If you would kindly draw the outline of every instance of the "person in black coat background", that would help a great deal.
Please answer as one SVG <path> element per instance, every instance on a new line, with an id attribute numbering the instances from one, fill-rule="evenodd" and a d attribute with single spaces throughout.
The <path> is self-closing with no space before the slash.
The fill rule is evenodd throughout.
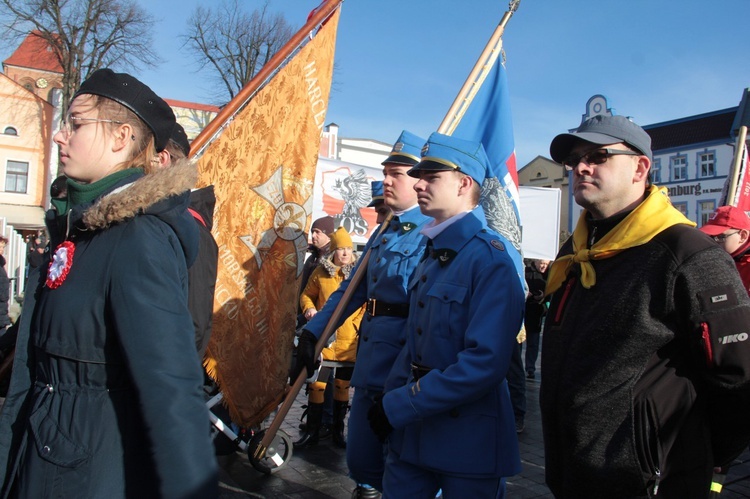
<path id="1" fill-rule="evenodd" d="M 10 285 L 10 280 L 5 267 L 6 261 L 4 254 L 8 239 L 3 236 L 0 236 L 0 336 L 2 336 L 7 328 L 11 323 L 9 315 L 9 304 L 11 292 Z"/>
<path id="2" fill-rule="evenodd" d="M 524 322 L 526 333 L 526 342 L 525 363 L 526 377 L 531 380 L 535 379 L 536 363 L 538 356 L 542 324 L 547 308 L 544 295 L 546 283 L 547 269 L 549 265 L 549 260 L 530 260 L 525 267 L 525 278 L 529 289 L 526 301 Z"/>
<path id="3" fill-rule="evenodd" d="M 210 185 L 202 188 L 193 190 L 190 194 L 188 211 L 195 221 L 199 234 L 199 243 L 198 254 L 193 264 L 188 270 L 188 307 L 192 316 L 195 333 L 195 343 L 199 359 L 203 361 L 211 333 L 214 299 L 218 262 L 218 247 L 211 233 L 213 226 L 213 216 L 216 199 L 214 192 L 214 187 Z M 166 167 L 186 159 L 190 153 L 190 144 L 184 128 L 180 124 L 176 123 L 166 147 L 159 155 L 161 167 Z"/>

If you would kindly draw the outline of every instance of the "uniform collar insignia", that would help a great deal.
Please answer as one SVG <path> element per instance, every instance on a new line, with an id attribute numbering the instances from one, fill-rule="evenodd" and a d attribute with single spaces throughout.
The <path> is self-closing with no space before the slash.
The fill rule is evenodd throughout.
<path id="1" fill-rule="evenodd" d="M 404 222 L 402 223 L 401 224 L 401 232 L 402 234 L 410 231 L 416 228 L 417 226 L 416 224 L 409 222 Z"/>
<path id="2" fill-rule="evenodd" d="M 444 249 L 439 249 L 432 251 L 431 256 L 435 259 L 437 259 L 441 267 L 445 266 L 453 260 L 457 254 L 456 250 L 446 248 Z"/>

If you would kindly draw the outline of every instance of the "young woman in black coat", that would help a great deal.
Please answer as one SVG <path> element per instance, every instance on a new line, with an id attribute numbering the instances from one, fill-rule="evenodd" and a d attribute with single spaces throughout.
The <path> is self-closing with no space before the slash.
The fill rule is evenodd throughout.
<path id="1" fill-rule="evenodd" d="M 95 72 L 76 93 L 61 130 L 54 135 L 68 182 L 67 198 L 52 201 L 56 208 L 47 213 L 51 260 L 30 276 L 20 325 L 12 380 L 0 420 L 0 476 L 4 477 L 1 497 L 61 497 L 92 498 L 145 497 L 200 498 L 218 496 L 217 468 L 209 435 L 209 420 L 201 389 L 203 379 L 194 345 L 192 321 L 187 306 L 187 269 L 197 253 L 197 229 L 187 210 L 189 192 L 197 173 L 187 164 L 157 171 L 157 151 L 164 148 L 176 120 L 169 106 L 138 79 L 106 69 Z"/>

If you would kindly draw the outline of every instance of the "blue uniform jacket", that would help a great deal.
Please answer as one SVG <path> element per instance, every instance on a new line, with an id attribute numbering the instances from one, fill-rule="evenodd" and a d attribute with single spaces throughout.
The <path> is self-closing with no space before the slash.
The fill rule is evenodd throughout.
<path id="1" fill-rule="evenodd" d="M 423 253 L 426 240 L 419 232 L 431 218 L 424 216 L 416 206 L 403 214 L 379 235 L 377 231 L 373 233 L 364 250 L 371 249 L 366 275 L 354 293 L 342 316 L 346 318 L 370 298 L 393 304 L 408 303 L 407 285 Z M 364 388 L 381 391 L 396 357 L 405 344 L 405 318 L 388 316 L 371 316 L 367 314 L 361 324 L 357 358 L 351 385 L 357 388 Z M 331 295 L 323 308 L 306 326 L 316 337 L 320 336 L 350 282 L 350 278 L 342 282 L 338 290 Z M 358 264 L 350 276 L 357 272 Z"/>
<path id="2" fill-rule="evenodd" d="M 521 470 L 512 408 L 505 378 L 523 317 L 524 295 L 516 265 L 521 256 L 508 241 L 488 228 L 482 207 L 478 207 L 437 235 L 410 283 L 411 306 L 407 324 L 407 347 L 393 370 L 408 371 L 412 362 L 432 370 L 415 382 L 411 375 L 407 384 L 386 393 L 382 403 L 393 427 L 392 444 L 397 445 L 402 460 L 434 471 L 467 476 L 512 476 Z"/>

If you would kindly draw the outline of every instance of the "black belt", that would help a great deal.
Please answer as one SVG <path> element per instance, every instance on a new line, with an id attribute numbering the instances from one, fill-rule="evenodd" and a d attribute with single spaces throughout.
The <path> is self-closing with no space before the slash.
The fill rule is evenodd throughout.
<path id="1" fill-rule="evenodd" d="M 373 317 L 383 315 L 381 316 L 407 317 L 409 310 L 409 304 L 393 304 L 374 299 L 368 299 L 366 306 L 366 311 Z"/>
<path id="2" fill-rule="evenodd" d="M 411 363 L 411 372 L 414 380 L 416 381 L 423 377 L 433 369 L 423 366 L 419 365 L 415 363 Z"/>

